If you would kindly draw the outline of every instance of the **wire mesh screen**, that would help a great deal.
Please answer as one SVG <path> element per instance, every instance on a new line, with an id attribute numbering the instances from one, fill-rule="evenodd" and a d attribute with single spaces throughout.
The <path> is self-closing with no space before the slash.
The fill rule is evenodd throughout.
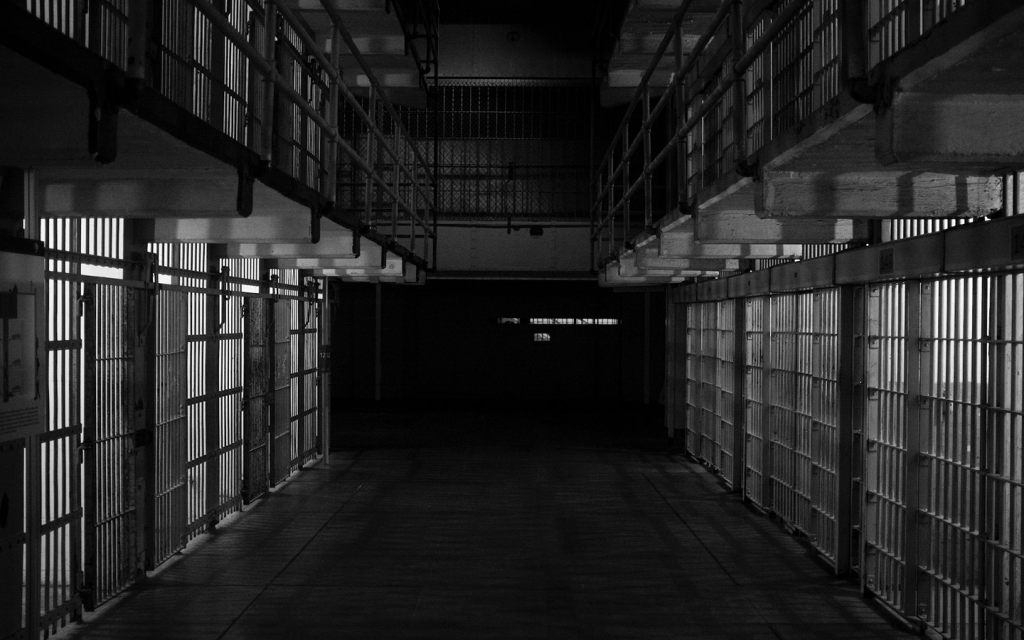
<path id="1" fill-rule="evenodd" d="M 595 94 L 590 82 L 497 79 L 473 80 L 444 80 L 439 85 L 438 160 L 438 217 L 449 219 L 589 219 L 590 141 L 590 122 L 586 114 L 590 113 Z M 433 152 L 435 126 L 428 113 L 406 110 L 407 123 L 412 137 L 421 141 L 428 158 Z"/>

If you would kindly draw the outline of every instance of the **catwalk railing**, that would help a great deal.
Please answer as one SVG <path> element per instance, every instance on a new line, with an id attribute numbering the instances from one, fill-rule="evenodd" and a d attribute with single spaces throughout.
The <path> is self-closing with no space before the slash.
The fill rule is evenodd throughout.
<path id="1" fill-rule="evenodd" d="M 47 431 L 26 443 L 26 478 L 37 474 L 41 483 L 27 495 L 26 566 L 21 630 L 15 637 L 36 638 L 50 633 L 114 596 L 231 513 L 255 499 L 326 450 L 321 404 L 320 320 L 324 302 L 322 281 L 296 269 L 273 269 L 264 261 L 220 258 L 214 245 L 170 244 L 132 244 L 133 230 L 130 220 L 69 218 L 43 220 L 41 238 L 46 243 L 49 401 Z"/>
<path id="2" fill-rule="evenodd" d="M 674 289 L 669 309 L 669 421 L 685 451 L 717 473 L 750 503 L 779 518 L 840 573 L 854 576 L 866 591 L 930 633 L 946 638 L 1020 640 L 1024 637 L 1024 539 L 1022 535 L 1024 470 L 1024 216 L 1011 215 L 773 268 Z M 741 336 L 729 336 L 732 327 L 741 328 Z"/>
<path id="3" fill-rule="evenodd" d="M 690 51 L 684 55 L 680 27 L 689 16 L 693 0 L 681 0 L 609 146 L 592 177 L 591 220 L 595 262 L 609 258 L 627 241 L 676 208 L 685 213 L 692 212 L 710 190 L 720 190 L 756 172 L 758 151 L 832 106 L 843 93 L 858 93 L 875 67 L 926 35 L 940 21 L 968 0 L 874 0 L 864 3 L 835 0 L 769 0 L 758 2 L 726 0 Z M 666 87 L 653 84 L 657 68 L 671 56 L 675 71 Z"/>
<path id="4" fill-rule="evenodd" d="M 402 247 L 427 262 L 436 250 L 433 226 L 434 180 L 432 168 L 422 149 L 410 138 L 397 111 L 332 3 L 322 3 L 332 22 L 330 41 L 339 44 L 327 53 L 286 4 L 261 0 L 148 0 L 144 2 L 48 0 L 20 3 L 28 12 L 107 61 L 123 76 L 124 85 L 148 88 L 252 153 L 254 162 L 240 161 L 239 172 L 246 178 L 278 171 L 314 194 L 314 215 L 332 217 L 388 247 Z M 366 193 L 366 207 L 342 211 L 337 205 L 338 182 L 351 179 L 338 173 L 343 165 L 358 173 Z M 369 101 L 361 101 L 342 78 L 339 62 L 343 41 L 369 81 Z M 347 113 L 360 124 L 357 140 L 342 134 L 337 123 Z M 436 64 L 436 34 L 423 52 L 415 50 L 423 65 Z M 371 208 L 370 202 L 386 202 L 386 213 Z M 100 149 L 100 160 L 114 160 Z"/>

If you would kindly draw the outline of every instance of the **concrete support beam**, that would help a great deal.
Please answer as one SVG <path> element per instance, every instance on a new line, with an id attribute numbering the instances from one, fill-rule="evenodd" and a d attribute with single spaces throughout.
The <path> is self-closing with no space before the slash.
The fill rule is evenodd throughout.
<path id="1" fill-rule="evenodd" d="M 625 278 L 648 277 L 691 278 L 707 275 L 717 275 L 717 272 L 712 273 L 696 270 L 683 270 L 667 268 L 657 269 L 649 269 L 638 266 L 637 261 L 637 256 L 635 252 L 631 252 L 619 257 L 616 263 L 618 275 Z"/>
<path id="2" fill-rule="evenodd" d="M 305 218 L 293 216 L 255 215 L 248 218 L 235 217 L 177 218 L 170 217 L 150 219 L 146 225 L 149 235 L 148 240 L 154 242 L 215 243 L 270 243 L 274 242 L 295 243 L 312 243 L 312 231 L 310 227 L 310 217 L 308 213 Z"/>
<path id="3" fill-rule="evenodd" d="M 902 162 L 953 164 L 995 169 L 1002 166 L 1019 164 L 1024 156 L 1024 130 L 1021 126 L 1021 115 L 1024 111 L 1024 94 L 989 93 L 947 94 L 936 92 L 897 92 L 889 108 L 876 119 L 876 154 L 883 164 Z"/>
<path id="4" fill-rule="evenodd" d="M 224 174 L 205 177 L 156 177 L 101 180 L 85 178 L 48 183 L 41 187 L 40 204 L 45 215 L 51 217 L 111 217 L 138 218 L 175 216 L 194 218 L 237 218 L 237 176 Z"/>
<path id="5" fill-rule="evenodd" d="M 238 258 L 255 258 L 276 259 L 299 258 L 330 258 L 335 259 L 356 258 L 354 232 L 323 220 L 320 241 L 316 244 L 291 242 L 256 243 L 234 242 L 226 245 L 227 257 Z M 363 251 L 373 243 L 362 241 Z"/>
<path id="6" fill-rule="evenodd" d="M 842 218 L 810 219 L 760 218 L 753 209 L 737 210 L 700 212 L 695 218 L 694 236 L 697 241 L 704 243 L 794 243 L 808 244 L 845 243 L 867 240 L 870 232 L 868 221 Z"/>
<path id="7" fill-rule="evenodd" d="M 379 267 L 379 262 L 373 266 L 356 266 L 344 268 L 328 268 L 314 269 L 313 271 L 316 275 L 335 277 L 391 277 L 404 279 L 404 271 L 403 260 L 398 257 L 389 257 L 384 267 Z"/>
<path id="8" fill-rule="evenodd" d="M 753 243 L 735 243 L 727 244 L 698 242 L 695 236 L 693 217 L 688 217 L 668 230 L 663 229 L 658 242 L 658 257 L 664 258 L 715 259 L 719 260 L 734 259 L 766 259 L 782 257 L 801 257 L 803 247 L 799 244 Z"/>
<path id="9" fill-rule="evenodd" d="M 636 266 L 643 269 L 667 269 L 683 271 L 689 270 L 696 271 L 738 271 L 742 265 L 739 259 L 689 258 L 663 257 L 659 256 L 659 248 L 657 243 L 651 243 L 646 246 L 636 248 Z"/>
<path id="10" fill-rule="evenodd" d="M 1002 207 L 1002 181 L 997 177 L 906 170 L 902 171 L 820 172 L 765 172 L 764 179 L 755 186 L 755 210 L 760 217 L 833 218 L 952 217 L 974 217 L 988 214 Z"/>

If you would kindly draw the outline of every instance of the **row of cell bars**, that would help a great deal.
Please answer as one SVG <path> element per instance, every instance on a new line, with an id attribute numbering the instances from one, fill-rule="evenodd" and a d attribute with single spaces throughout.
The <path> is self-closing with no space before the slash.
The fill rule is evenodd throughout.
<path id="1" fill-rule="evenodd" d="M 1024 273 L 1009 273 L 841 288 L 685 305 L 685 448 L 709 465 L 748 500 L 782 518 L 788 526 L 805 534 L 815 549 L 834 566 L 857 573 L 865 589 L 946 638 L 1017 640 L 1024 638 L 1022 616 L 1024 459 Z M 842 406 L 850 407 L 850 427 L 840 427 Z M 848 340 L 852 359 L 843 363 L 838 355 Z M 841 334 L 843 313 L 853 316 Z M 850 383 L 841 387 L 842 367 Z M 739 429 L 733 416 L 743 414 Z"/>
<path id="2" fill-rule="evenodd" d="M 40 439 L 40 466 L 41 500 L 39 555 L 39 575 L 27 572 L 24 587 L 40 592 L 38 616 L 47 635 L 68 622 L 83 605 L 96 605 L 116 595 L 134 580 L 141 557 L 149 567 L 161 563 L 214 523 L 318 455 L 320 444 L 318 385 L 319 306 L 292 297 L 275 302 L 255 295 L 268 287 L 257 260 L 210 259 L 206 245 L 163 244 L 150 246 L 160 266 L 181 270 L 158 278 L 161 286 L 150 302 L 149 293 L 130 285 L 121 267 L 97 266 L 105 258 L 122 260 L 124 235 L 122 220 L 56 219 L 43 221 L 42 238 L 49 248 L 70 253 L 47 260 L 48 429 Z M 144 362 L 155 377 L 154 473 L 150 496 L 137 494 L 140 452 L 136 444 L 136 423 L 142 419 L 135 406 L 140 320 L 149 306 L 155 339 L 154 362 Z M 138 511 L 141 499 L 152 503 L 154 531 L 148 548 L 140 548 Z M 283 284 L 299 285 L 298 270 L 273 270 Z M 226 286 L 214 274 L 225 267 L 233 278 Z"/>

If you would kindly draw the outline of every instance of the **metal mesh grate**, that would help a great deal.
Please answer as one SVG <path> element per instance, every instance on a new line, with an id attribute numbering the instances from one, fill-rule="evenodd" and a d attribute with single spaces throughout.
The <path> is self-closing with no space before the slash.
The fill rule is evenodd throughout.
<path id="1" fill-rule="evenodd" d="M 441 218 L 506 219 L 589 219 L 590 139 L 590 121 L 584 114 L 590 113 L 594 94 L 590 83 L 494 79 L 490 80 L 444 80 L 439 85 L 438 209 Z M 405 115 L 410 134 L 419 141 L 428 157 L 434 152 L 434 129 L 430 117 L 423 111 L 406 110 Z"/>

